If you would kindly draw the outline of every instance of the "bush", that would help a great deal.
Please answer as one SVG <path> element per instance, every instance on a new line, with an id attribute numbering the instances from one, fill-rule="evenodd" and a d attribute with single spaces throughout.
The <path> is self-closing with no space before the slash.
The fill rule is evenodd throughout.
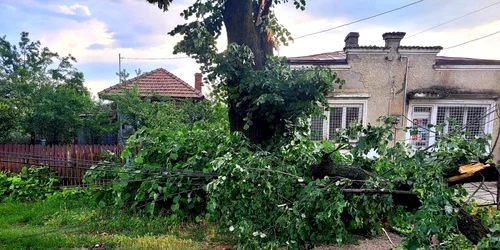
<path id="1" fill-rule="evenodd" d="M 196 217 L 200 220 L 205 211 L 205 203 L 206 193 L 203 188 L 213 177 L 211 161 L 229 150 L 239 140 L 234 140 L 229 136 L 226 109 L 220 105 L 215 105 L 211 110 L 210 114 L 205 114 L 203 120 L 190 123 L 197 112 L 188 116 L 188 120 L 180 121 L 181 126 L 173 127 L 160 127 L 151 128 L 143 127 L 128 139 L 126 147 L 122 153 L 122 158 L 130 158 L 130 164 L 124 167 L 111 168 L 105 164 L 101 167 L 97 165 L 87 172 L 85 182 L 92 183 L 107 173 L 102 169 L 113 170 L 112 175 L 105 177 L 113 179 L 112 184 L 103 188 L 100 200 L 101 205 L 115 204 L 122 207 L 143 208 L 152 213 L 158 208 L 168 208 L 173 220 Z M 206 112 L 205 108 L 200 108 L 201 111 Z"/>
<path id="2" fill-rule="evenodd" d="M 7 200 L 24 201 L 33 201 L 45 198 L 55 191 L 59 190 L 61 180 L 57 177 L 55 172 L 50 170 L 48 167 L 30 167 L 32 168 L 23 167 L 20 174 L 12 173 L 0 172 L 0 200 L 3 201 Z"/>

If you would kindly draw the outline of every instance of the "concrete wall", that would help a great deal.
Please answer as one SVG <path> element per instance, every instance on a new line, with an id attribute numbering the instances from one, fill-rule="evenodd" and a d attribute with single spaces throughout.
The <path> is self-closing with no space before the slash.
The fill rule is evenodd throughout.
<path id="1" fill-rule="evenodd" d="M 376 120 L 381 116 L 393 115 L 399 116 L 401 121 L 395 128 L 398 141 L 404 141 L 406 136 L 402 128 L 410 124 L 402 115 L 408 115 L 409 105 L 405 105 L 405 75 L 407 78 L 406 93 L 419 89 L 438 87 L 452 88 L 467 92 L 483 93 L 500 92 L 500 69 L 483 69 L 479 66 L 472 66 L 468 69 L 434 69 L 437 51 L 416 50 L 398 53 L 401 58 L 390 61 L 386 59 L 390 49 L 380 49 L 352 50 L 346 49 L 349 68 L 344 66 L 336 68 L 332 67 L 346 83 L 342 89 L 336 89 L 330 96 L 338 101 L 338 95 L 347 96 L 351 93 L 360 93 L 369 95 L 369 98 L 344 98 L 346 99 L 368 100 L 366 123 L 377 124 Z M 469 96 L 469 99 L 498 101 L 493 97 L 483 96 L 474 98 Z M 494 123 L 493 132 L 494 139 L 499 129 L 498 119 Z M 495 151 L 497 161 L 500 155 L 500 146 Z M 408 59 L 408 72 L 405 70 Z"/>

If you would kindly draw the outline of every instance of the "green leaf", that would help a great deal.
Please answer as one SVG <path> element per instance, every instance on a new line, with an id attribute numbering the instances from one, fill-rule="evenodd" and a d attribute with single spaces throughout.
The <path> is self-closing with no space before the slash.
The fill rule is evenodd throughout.
<path id="1" fill-rule="evenodd" d="M 176 153 L 172 153 L 171 155 L 170 153 L 170 159 L 175 160 L 179 159 L 178 158 L 178 155 Z"/>
<path id="2" fill-rule="evenodd" d="M 174 203 L 176 204 L 171 205 L 171 210 L 174 212 L 178 210 L 179 210 L 179 205 L 180 207 L 179 203 Z"/>

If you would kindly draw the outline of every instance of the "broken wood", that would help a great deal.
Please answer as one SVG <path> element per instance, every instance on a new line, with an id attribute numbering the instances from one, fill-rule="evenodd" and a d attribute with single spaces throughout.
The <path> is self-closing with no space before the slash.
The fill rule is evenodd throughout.
<path id="1" fill-rule="evenodd" d="M 465 165 L 459 166 L 458 170 L 457 170 L 459 174 L 448 178 L 448 182 L 451 183 L 457 182 L 464 179 L 474 176 L 475 173 L 480 173 L 484 169 L 491 166 L 489 164 L 477 163 L 471 163 Z M 454 173 L 454 171 L 449 171 L 450 174 Z"/>
<path id="2" fill-rule="evenodd" d="M 483 175 L 485 181 L 498 181 L 499 175 L 494 164 L 489 164 L 478 163 L 474 164 L 468 164 L 461 166 L 457 168 L 452 168 L 446 169 L 443 173 L 443 177 L 448 180 L 448 185 L 455 185 L 474 182 L 481 182 L 483 179 Z"/>
<path id="3" fill-rule="evenodd" d="M 476 163 L 463 165 L 455 168 L 451 168 L 444 171 L 443 176 L 448 183 L 448 185 L 452 185 L 489 180 L 498 182 L 497 188 L 500 190 L 500 170 L 493 164 Z M 337 164 L 330 158 L 330 154 L 325 153 L 320 163 L 312 166 L 310 168 L 315 179 L 321 179 L 326 176 L 333 177 L 340 177 L 355 180 L 366 180 L 372 177 L 379 177 L 375 174 L 359 168 Z M 404 184 L 397 187 L 397 190 L 387 191 L 373 189 L 347 188 L 341 189 L 342 193 L 365 194 L 388 194 L 392 195 L 395 205 L 403 205 L 407 209 L 418 209 L 422 204 L 418 196 L 415 192 L 411 192 L 412 187 L 408 185 Z M 468 239 L 475 244 L 490 233 L 483 223 L 479 216 L 470 214 L 461 207 L 458 208 L 457 221 L 459 231 Z M 496 198 L 500 201 L 500 193 L 499 191 Z"/>

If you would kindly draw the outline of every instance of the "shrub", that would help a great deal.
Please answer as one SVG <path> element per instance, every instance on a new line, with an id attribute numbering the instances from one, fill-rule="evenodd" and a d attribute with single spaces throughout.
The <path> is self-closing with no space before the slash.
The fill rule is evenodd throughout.
<path id="1" fill-rule="evenodd" d="M 32 168 L 23 167 L 20 173 L 0 173 L 0 200 L 33 201 L 45 198 L 55 191 L 59 190 L 61 180 L 57 177 L 55 172 L 50 170 L 48 167 L 30 167 Z"/>
<path id="2" fill-rule="evenodd" d="M 126 147 L 122 153 L 122 158 L 130 158 L 130 164 L 124 167 L 111 168 L 105 164 L 93 167 L 87 173 L 85 179 L 90 184 L 110 172 L 102 169 L 113 170 L 110 176 L 104 177 L 113 179 L 112 184 L 103 188 L 100 200 L 101 205 L 114 204 L 123 207 L 143 207 L 152 214 L 157 208 L 168 208 L 174 220 L 194 216 L 200 219 L 205 210 L 205 201 L 206 193 L 202 188 L 213 178 L 211 161 L 229 150 L 239 140 L 229 137 L 225 106 L 216 105 L 212 109 L 212 114 L 205 114 L 203 120 L 192 123 L 191 118 L 183 126 L 171 127 L 159 127 L 151 128 L 143 127 L 128 139 Z M 202 112 L 206 112 L 205 108 L 201 108 Z M 189 117 L 194 117 L 192 113 Z"/>

